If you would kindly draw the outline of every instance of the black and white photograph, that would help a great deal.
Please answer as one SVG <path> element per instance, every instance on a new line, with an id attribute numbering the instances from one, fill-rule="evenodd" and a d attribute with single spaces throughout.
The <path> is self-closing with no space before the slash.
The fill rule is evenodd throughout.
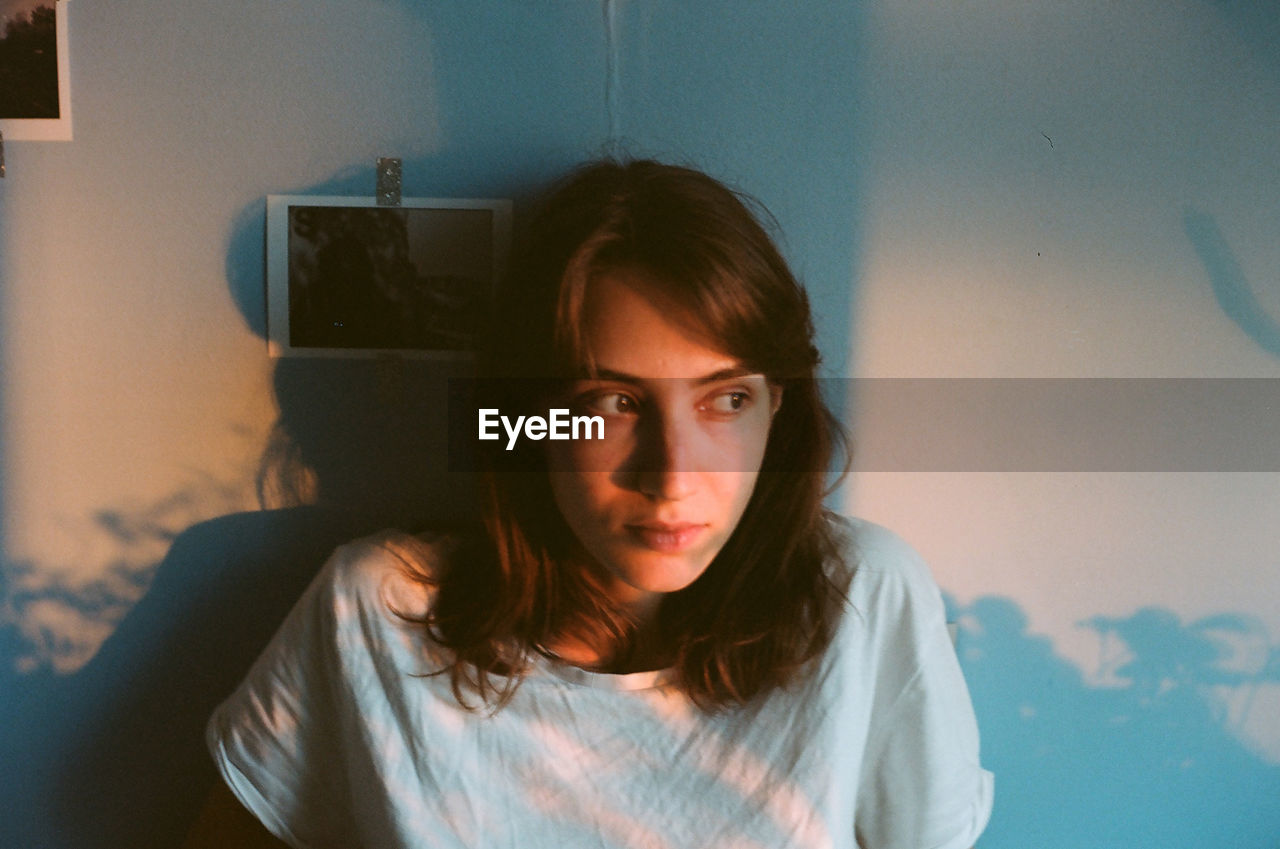
<path id="1" fill-rule="evenodd" d="M 70 105 L 65 11 L 67 0 L 0 0 L 0 130 L 8 140 L 65 140 L 70 138 Z"/>
<path id="2" fill-rule="evenodd" d="M 464 354 L 473 349 L 475 334 L 489 305 L 509 226 L 508 201 L 446 199 L 406 200 L 398 207 L 375 206 L 372 199 L 273 196 L 269 200 L 268 224 L 269 236 L 269 331 L 274 355 L 358 356 L 394 351 L 431 355 Z"/>

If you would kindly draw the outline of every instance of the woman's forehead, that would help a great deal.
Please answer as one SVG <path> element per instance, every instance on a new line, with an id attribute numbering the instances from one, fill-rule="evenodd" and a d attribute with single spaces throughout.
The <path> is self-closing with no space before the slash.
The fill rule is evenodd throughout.
<path id="1" fill-rule="evenodd" d="M 686 306 L 680 305 L 658 285 L 633 271 L 600 275 L 592 283 L 584 302 L 579 333 L 586 351 L 588 372 L 599 374 L 607 373 L 647 378 L 703 378 L 744 369 L 744 364 L 702 328 Z"/>

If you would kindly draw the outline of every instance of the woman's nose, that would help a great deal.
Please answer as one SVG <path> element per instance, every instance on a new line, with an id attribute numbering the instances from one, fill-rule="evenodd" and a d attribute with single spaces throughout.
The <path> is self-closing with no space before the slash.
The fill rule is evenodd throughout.
<path id="1" fill-rule="evenodd" d="M 695 423 L 676 415 L 665 415 L 648 422 L 641 435 L 642 439 L 638 486 L 641 492 L 652 498 L 662 500 L 679 500 L 689 497 L 696 490 L 699 434 Z"/>

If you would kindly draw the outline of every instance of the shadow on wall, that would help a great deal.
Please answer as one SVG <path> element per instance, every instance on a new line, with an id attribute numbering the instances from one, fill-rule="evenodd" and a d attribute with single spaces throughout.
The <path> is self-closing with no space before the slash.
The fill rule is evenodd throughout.
<path id="1" fill-rule="evenodd" d="M 958 649 L 974 699 L 982 732 L 984 765 L 997 775 L 996 806 L 990 826 L 980 842 L 981 849 L 1172 849 L 1209 847 L 1276 849 L 1280 844 L 1280 749 L 1272 739 L 1268 753 L 1248 744 L 1248 725 L 1273 716 L 1280 703 L 1280 643 L 1272 644 L 1260 622 L 1244 616 L 1220 615 L 1185 624 L 1167 609 L 1144 608 L 1125 618 L 1094 617 L 1082 623 L 1102 637 L 1104 685 L 1088 685 L 1075 665 L 1055 655 L 1049 639 L 1028 633 L 1026 616 L 1014 600 L 984 596 L 965 608 L 949 605 L 961 627 Z"/>
<path id="2" fill-rule="evenodd" d="M 1224 237 L 1214 217 L 1189 207 L 1183 214 L 1184 229 L 1209 277 L 1215 298 L 1225 314 L 1235 323 L 1261 348 L 1274 356 L 1280 357 L 1280 322 L 1268 314 L 1251 287 L 1237 258 Z"/>

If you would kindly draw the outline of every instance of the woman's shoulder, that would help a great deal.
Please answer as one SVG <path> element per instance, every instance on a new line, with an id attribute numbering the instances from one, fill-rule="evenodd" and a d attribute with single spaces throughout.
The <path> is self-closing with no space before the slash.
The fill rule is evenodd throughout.
<path id="1" fill-rule="evenodd" d="M 347 543 L 336 549 L 319 577 L 319 582 L 331 592 L 335 602 L 356 604 L 362 607 L 378 606 L 411 617 L 423 617 L 429 610 L 436 586 L 459 543 L 457 536 L 437 532 L 412 534 L 397 530 L 385 530 Z"/>
<path id="2" fill-rule="evenodd" d="M 853 609 L 866 610 L 887 605 L 897 607 L 922 604 L 932 607 L 942 605 L 940 592 L 927 564 L 916 550 L 894 531 L 870 521 L 854 517 L 834 516 L 831 520 L 833 534 L 847 577 L 847 597 Z"/>
<path id="3" fill-rule="evenodd" d="M 913 580 L 932 580 L 927 566 L 917 551 L 897 533 L 887 527 L 862 518 L 833 514 L 827 517 L 833 538 L 841 558 L 851 571 L 881 575 L 894 574 Z"/>

